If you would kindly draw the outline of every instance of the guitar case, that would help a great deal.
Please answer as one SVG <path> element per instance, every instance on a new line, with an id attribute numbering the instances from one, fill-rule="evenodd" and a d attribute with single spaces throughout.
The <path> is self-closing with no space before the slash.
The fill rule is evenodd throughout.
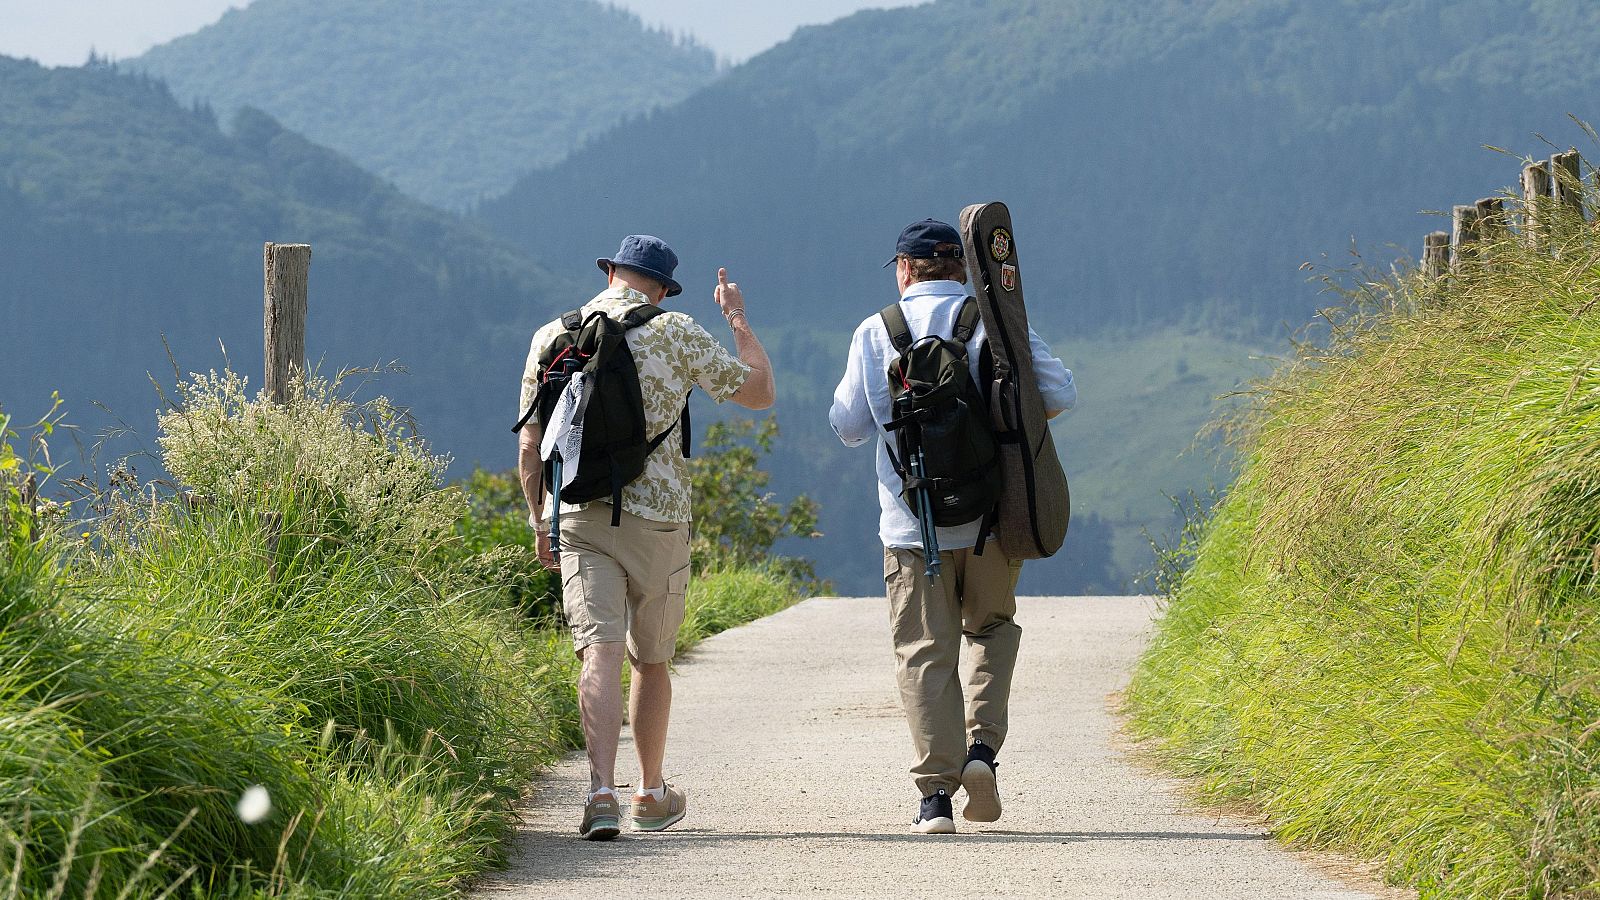
<path id="1" fill-rule="evenodd" d="M 994 368 L 988 400 L 1001 450 L 1003 484 L 995 535 L 1005 555 L 1015 561 L 1053 556 L 1064 543 L 1070 516 L 1070 492 L 1052 437 L 1033 365 L 1018 251 L 1009 209 L 999 201 L 965 207 L 959 218 L 965 257 L 987 335 Z"/>

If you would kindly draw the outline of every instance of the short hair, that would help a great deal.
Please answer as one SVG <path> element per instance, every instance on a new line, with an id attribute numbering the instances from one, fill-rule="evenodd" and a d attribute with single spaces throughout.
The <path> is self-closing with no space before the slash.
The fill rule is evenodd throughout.
<path id="1" fill-rule="evenodd" d="M 939 280 L 950 280 L 967 283 L 967 274 L 964 259 L 946 257 L 926 258 L 913 258 L 901 253 L 899 257 L 907 262 L 912 283 Z M 936 245 L 935 252 L 943 252 L 960 249 L 955 244 L 941 243 Z"/>

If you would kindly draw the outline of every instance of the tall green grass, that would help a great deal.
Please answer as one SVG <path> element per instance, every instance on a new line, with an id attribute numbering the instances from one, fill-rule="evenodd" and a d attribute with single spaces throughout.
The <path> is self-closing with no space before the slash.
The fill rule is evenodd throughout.
<path id="1" fill-rule="evenodd" d="M 123 478 L 121 490 L 99 498 L 101 519 L 83 535 L 6 531 L 0 657 L 9 664 L 0 713 L 20 725 L 3 731 L 17 746 L 0 755 L 0 803 L 5 803 L 0 869 L 24 896 L 81 896 L 96 884 L 111 894 L 143 883 L 152 894 L 180 885 L 205 896 L 444 896 L 492 860 L 524 781 L 575 738 L 567 657 L 449 551 L 464 507 L 460 492 L 440 486 L 441 464 L 382 402 L 356 406 L 318 382 L 288 407 L 248 400 L 236 378 L 197 378 L 160 425 L 164 464 L 189 499 L 164 498 Z M 252 784 L 266 787 L 273 809 L 262 821 L 246 822 L 235 806 Z"/>
<path id="2" fill-rule="evenodd" d="M 1408 274 L 1356 283 L 1326 345 L 1306 348 L 1261 386 L 1231 433 L 1243 462 L 1238 481 L 1199 532 L 1194 565 L 1184 574 L 1128 695 L 1136 729 L 1159 738 L 1174 762 L 1218 797 L 1250 799 L 1264 808 L 1291 842 L 1344 848 L 1381 860 L 1395 879 L 1417 885 L 1429 897 L 1600 897 L 1600 477 L 1600 234 L 1570 217 L 1555 233 L 1553 253 L 1534 250 L 1513 237 L 1487 248 L 1485 258 L 1437 285 Z"/>
<path id="3" fill-rule="evenodd" d="M 22 464 L 0 420 L 0 866 L 0 896 L 447 897 L 496 860 L 522 790 L 538 769 L 579 741 L 570 644 L 551 624 L 528 616 L 534 581 L 506 575 L 532 563 L 531 550 L 486 538 L 470 525 L 468 497 L 442 481 L 443 465 L 383 400 L 357 406 L 320 381 L 287 407 L 249 399 L 240 380 L 227 375 L 195 378 L 161 423 L 162 460 L 173 481 L 164 488 L 123 477 L 95 501 L 97 518 L 87 530 L 24 511 L 16 484 Z M 698 635 L 793 601 L 792 583 L 738 573 L 695 584 Z M 267 788 L 272 808 L 260 821 L 247 821 L 237 804 L 256 784 Z"/>
<path id="4" fill-rule="evenodd" d="M 801 587 L 784 567 L 773 569 L 746 566 L 702 573 L 692 582 L 686 601 L 686 615 L 677 640 L 677 651 L 684 652 L 705 638 L 778 612 L 794 604 L 801 595 Z"/>

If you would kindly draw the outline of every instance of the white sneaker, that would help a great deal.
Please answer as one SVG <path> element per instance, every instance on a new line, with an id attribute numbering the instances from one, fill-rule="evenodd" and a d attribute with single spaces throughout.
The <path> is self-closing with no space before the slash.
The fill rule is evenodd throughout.
<path id="1" fill-rule="evenodd" d="M 1002 807 L 993 763 L 984 759 L 982 752 L 970 756 L 961 773 L 962 786 L 968 796 L 963 811 L 964 819 L 977 822 L 995 822 L 1001 817 Z M 974 747 L 982 747 L 981 742 Z M 987 755 L 992 760 L 992 753 Z"/>

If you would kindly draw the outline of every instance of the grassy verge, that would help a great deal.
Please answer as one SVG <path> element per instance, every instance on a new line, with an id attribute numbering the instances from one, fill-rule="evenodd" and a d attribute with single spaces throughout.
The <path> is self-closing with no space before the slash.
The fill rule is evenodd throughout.
<path id="1" fill-rule="evenodd" d="M 536 771 L 579 741 L 569 641 L 528 613 L 547 601 L 548 580 L 533 576 L 528 548 L 475 531 L 464 492 L 441 484 L 442 465 L 382 401 L 358 407 L 313 384 L 308 399 L 286 408 L 246 400 L 241 385 L 227 378 L 201 378 L 185 389 L 181 409 L 162 419 L 162 461 L 184 494 L 116 474 L 87 531 L 58 515 L 29 516 L 14 477 L 28 466 L 0 439 L 0 825 L 0 896 L 358 897 L 445 897 L 496 860 L 521 790 Z M 703 579 L 693 587 L 693 634 L 708 634 L 792 601 L 794 582 L 738 570 Z"/>
<path id="2" fill-rule="evenodd" d="M 692 584 L 686 602 L 686 617 L 678 636 L 677 647 L 679 652 L 689 649 L 705 638 L 780 611 L 794 604 L 801 595 L 794 581 L 782 574 L 759 568 L 731 568 L 698 575 Z"/>
<path id="3" fill-rule="evenodd" d="M 1264 807 L 1289 841 L 1347 849 L 1385 862 L 1391 875 L 1433 897 L 1600 897 L 1600 439 L 1600 237 L 1573 222 L 1558 233 L 1553 255 L 1508 241 L 1441 287 L 1410 278 L 1361 284 L 1325 349 L 1308 349 L 1264 384 L 1234 434 L 1243 463 L 1240 478 L 1196 538 L 1194 563 L 1175 586 L 1167 616 L 1128 693 L 1136 729 L 1161 739 L 1173 762 L 1220 798 L 1245 798 Z"/>

